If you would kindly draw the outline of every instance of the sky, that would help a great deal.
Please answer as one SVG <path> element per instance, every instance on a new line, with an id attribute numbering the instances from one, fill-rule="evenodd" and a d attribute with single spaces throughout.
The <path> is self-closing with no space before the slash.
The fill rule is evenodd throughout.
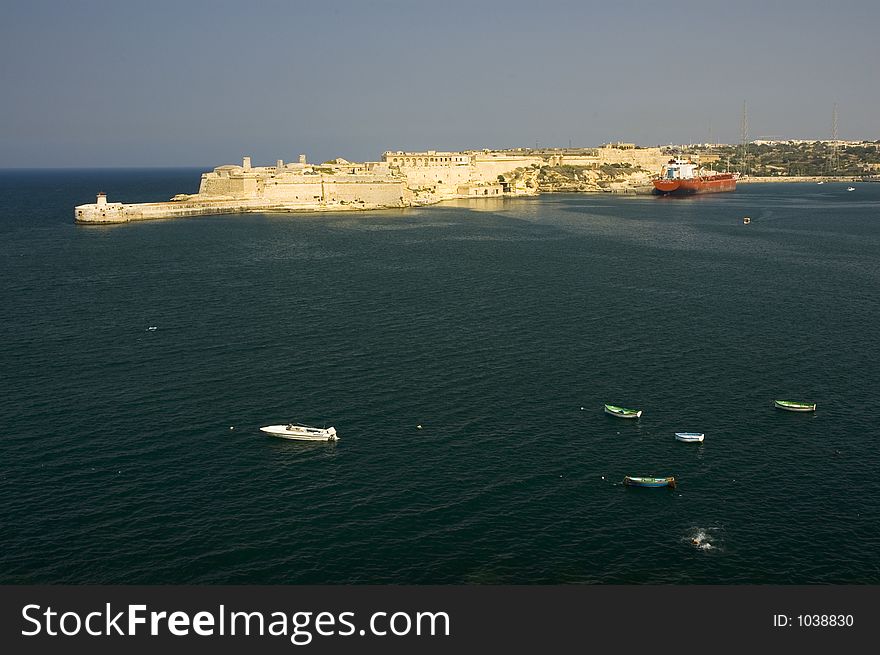
<path id="1" fill-rule="evenodd" d="M 301 153 L 316 162 L 340 156 L 353 161 L 377 161 L 385 150 L 449 150 L 486 148 L 594 146 L 619 140 L 647 145 L 699 142 L 739 143 L 743 102 L 747 105 L 749 138 L 831 138 L 834 103 L 838 105 L 839 138 L 880 140 L 880 3 L 875 0 L 727 1 L 521 1 L 262 0 L 90 1 L 6 0 L 0 7 L 0 168 L 61 167 L 217 166 L 251 156 L 255 165 L 294 160 Z"/>

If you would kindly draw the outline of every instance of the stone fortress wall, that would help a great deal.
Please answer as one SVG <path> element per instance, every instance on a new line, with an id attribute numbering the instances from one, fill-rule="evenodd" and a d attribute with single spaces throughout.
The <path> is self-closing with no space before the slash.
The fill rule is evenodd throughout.
<path id="1" fill-rule="evenodd" d="M 235 198 L 260 198 L 268 203 L 290 209 L 308 209 L 314 206 L 360 205 L 364 208 L 395 207 L 410 206 L 411 194 L 403 178 L 394 175 L 386 168 L 355 164 L 339 159 L 321 166 L 309 165 L 301 155 L 299 163 L 286 164 L 280 159 L 275 166 L 252 167 L 250 157 L 244 157 L 242 165 L 225 165 L 203 174 L 197 196 L 202 199 Z"/>
<path id="2" fill-rule="evenodd" d="M 406 177 L 411 189 L 429 189 L 440 195 L 465 196 L 481 195 L 470 187 L 499 183 L 499 177 L 512 178 L 506 182 L 514 181 L 515 172 L 546 166 L 577 166 L 597 168 L 606 164 L 626 164 L 653 172 L 659 171 L 660 167 L 668 158 L 660 148 L 637 148 L 632 144 L 610 144 L 600 148 L 487 150 L 451 152 L 429 151 L 420 152 L 388 151 L 383 154 L 382 161 L 392 170 Z M 508 184 L 505 193 L 521 194 L 527 192 L 524 186 L 512 186 Z"/>
<path id="3" fill-rule="evenodd" d="M 592 166 L 597 167 L 608 164 L 628 164 L 634 167 L 639 167 L 651 172 L 659 172 L 660 167 L 670 158 L 658 147 L 637 148 L 630 144 L 608 144 L 598 148 L 588 149 L 558 149 L 537 151 L 542 153 L 547 165 L 554 166 Z"/>

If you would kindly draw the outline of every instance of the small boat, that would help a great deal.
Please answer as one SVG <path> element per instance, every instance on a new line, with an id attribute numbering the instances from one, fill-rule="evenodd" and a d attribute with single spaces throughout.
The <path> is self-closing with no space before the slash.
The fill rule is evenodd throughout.
<path id="1" fill-rule="evenodd" d="M 681 433 L 675 433 L 676 440 L 684 442 L 703 442 L 704 438 L 704 433 L 684 432 Z"/>
<path id="2" fill-rule="evenodd" d="M 816 403 L 807 403 L 779 400 L 775 400 L 773 405 L 777 408 L 789 411 L 802 412 L 809 412 L 816 411 Z"/>
<path id="3" fill-rule="evenodd" d="M 313 441 L 334 441 L 338 440 L 338 436 L 334 427 L 324 428 L 317 428 L 303 425 L 289 424 L 284 425 L 274 425 L 261 427 L 260 430 L 270 435 L 286 439 L 294 440 Z"/>
<path id="4" fill-rule="evenodd" d="M 632 419 L 636 419 L 640 417 L 643 411 L 641 410 L 628 409 L 616 406 L 605 404 L 604 409 L 607 414 L 621 418 Z"/>
<path id="5" fill-rule="evenodd" d="M 653 477 L 637 477 L 625 476 L 623 483 L 628 486 L 649 487 L 670 487 L 674 489 L 676 486 L 675 477 L 665 477 L 661 478 Z"/>
<path id="6" fill-rule="evenodd" d="M 849 186 L 847 189 L 848 192 L 855 191 L 855 187 Z"/>
<path id="7" fill-rule="evenodd" d="M 824 184 L 824 181 L 818 181 L 817 184 L 820 185 Z"/>
<path id="8" fill-rule="evenodd" d="M 743 224 L 750 224 L 750 217 L 744 217 L 743 220 Z"/>

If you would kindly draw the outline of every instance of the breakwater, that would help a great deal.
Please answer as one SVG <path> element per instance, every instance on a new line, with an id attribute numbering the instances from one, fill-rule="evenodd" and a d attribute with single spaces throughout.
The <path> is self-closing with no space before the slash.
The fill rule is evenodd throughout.
<path id="1" fill-rule="evenodd" d="M 391 204 L 383 205 L 338 201 L 293 204 L 262 199 L 186 200 L 175 200 L 164 202 L 126 204 L 106 201 L 106 194 L 98 194 L 96 203 L 77 206 L 75 210 L 75 222 L 83 224 L 110 224 L 137 221 L 201 216 L 210 215 L 284 212 L 359 211 L 405 206 Z"/>

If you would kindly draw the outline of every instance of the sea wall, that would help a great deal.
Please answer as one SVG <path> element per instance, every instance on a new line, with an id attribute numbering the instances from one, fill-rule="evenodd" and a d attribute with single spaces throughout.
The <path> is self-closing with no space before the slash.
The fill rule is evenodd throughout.
<path id="1" fill-rule="evenodd" d="M 372 176 L 347 175 L 343 177 L 334 175 L 318 175 L 316 176 L 303 176 L 297 179 L 276 179 L 268 180 L 261 186 L 259 196 L 268 201 L 292 207 L 307 206 L 323 203 L 358 203 L 369 206 L 408 206 L 411 194 L 403 179 L 383 179 Z"/>
<path id="2" fill-rule="evenodd" d="M 96 203 L 77 206 L 74 211 L 75 221 L 82 224 L 103 224 L 124 223 L 132 221 L 233 213 L 245 213 L 262 209 L 265 203 L 260 204 L 256 201 L 227 199 L 210 201 L 177 201 L 129 204 L 117 203 Z"/>
<path id="3" fill-rule="evenodd" d="M 322 197 L 322 185 L 301 185 L 302 198 L 286 196 L 282 197 L 240 198 L 211 198 L 198 195 L 189 196 L 185 199 L 165 202 L 131 204 L 99 202 L 77 206 L 74 211 L 75 221 L 82 224 L 107 224 L 146 220 L 210 215 L 277 212 L 311 212 L 365 210 L 406 207 L 413 204 L 413 194 L 402 184 L 378 184 L 366 183 L 328 183 L 324 185 Z"/>
<path id="4" fill-rule="evenodd" d="M 277 166 L 252 167 L 246 157 L 246 166 L 225 165 L 202 175 L 198 194 L 190 198 L 209 199 L 237 198 L 260 199 L 294 205 L 307 205 L 319 202 L 360 202 L 378 205 L 399 204 L 405 200 L 405 180 L 400 176 L 391 175 L 387 168 L 376 167 L 369 169 L 363 165 L 346 163 L 315 166 L 303 164 L 284 164 L 280 160 Z"/>

